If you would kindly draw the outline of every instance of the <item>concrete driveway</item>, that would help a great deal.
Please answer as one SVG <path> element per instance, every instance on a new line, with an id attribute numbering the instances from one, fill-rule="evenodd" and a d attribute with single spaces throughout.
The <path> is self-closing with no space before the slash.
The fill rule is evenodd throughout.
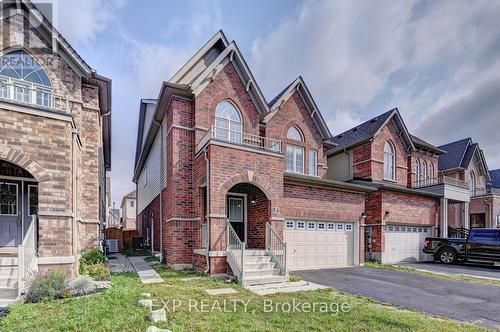
<path id="1" fill-rule="evenodd" d="M 399 264 L 400 266 L 437 273 L 448 274 L 446 275 L 457 276 L 463 275 L 483 278 L 487 278 L 500 280 L 500 266 L 482 265 L 468 263 L 464 264 L 456 264 L 450 265 L 442 264 L 438 262 L 419 262 L 415 263 L 411 263 Z"/>
<path id="2" fill-rule="evenodd" d="M 441 316 L 477 324 L 492 328 L 500 329 L 500 287 L 477 284 L 463 281 L 453 281 L 424 276 L 409 272 L 404 272 L 364 267 L 299 271 L 293 272 L 305 280 L 332 287 L 347 293 L 369 297 L 379 301 L 410 309 L 415 309 L 434 315 Z"/>

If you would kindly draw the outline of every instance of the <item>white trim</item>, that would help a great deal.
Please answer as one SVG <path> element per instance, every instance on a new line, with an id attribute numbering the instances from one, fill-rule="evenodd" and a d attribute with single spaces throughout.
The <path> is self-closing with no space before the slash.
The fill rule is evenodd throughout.
<path id="1" fill-rule="evenodd" d="M 60 264 L 71 264 L 75 262 L 76 261 L 74 256 L 50 256 L 48 257 L 38 257 L 38 263 L 39 265 Z"/>
<path id="2" fill-rule="evenodd" d="M 187 221 L 189 222 L 194 221 L 198 221 L 202 219 L 200 217 L 194 218 L 188 218 L 176 217 L 172 217 L 165 220 L 166 222 L 175 221 Z"/>
<path id="3" fill-rule="evenodd" d="M 34 178 L 19 177 L 5 176 L 1 175 L 3 176 L 0 176 L 0 180 L 7 180 L 22 181 L 29 182 L 38 183 L 36 179 Z"/>
<path id="4" fill-rule="evenodd" d="M 1 184 L 8 185 L 14 185 L 16 188 L 16 201 L 15 205 L 16 209 L 16 213 L 14 214 L 4 214 L 0 213 L 0 216 L 5 217 L 14 217 L 19 216 L 19 187 L 18 183 L 6 182 L 5 180 L 5 182 Z M 22 205 L 21 207 L 21 212 L 22 210 Z M 22 219 L 22 214 L 21 217 Z"/>
<path id="5" fill-rule="evenodd" d="M 229 210 L 228 209 L 228 200 L 231 198 L 228 196 L 238 196 L 243 198 L 243 207 L 244 213 L 243 217 L 244 227 L 244 240 L 243 242 L 247 243 L 247 226 L 248 228 L 247 215 L 248 211 L 247 204 L 247 194 L 237 193 L 227 192 L 226 197 L 226 217 L 229 221 L 227 214 L 228 215 Z"/>
<path id="6" fill-rule="evenodd" d="M 228 143 L 210 139 L 207 143 L 207 145 L 214 145 L 232 148 L 240 150 L 248 151 L 254 153 L 272 156 L 282 158 L 284 158 L 284 155 L 280 153 L 275 153 L 267 151 L 263 151 L 256 148 L 252 148 L 246 147 L 236 144 Z M 201 151 L 203 151 L 204 146 L 201 146 L 199 150 L 196 153 L 197 156 Z"/>
<path id="7" fill-rule="evenodd" d="M 226 251 L 209 251 L 209 257 L 226 257 L 227 255 Z M 194 249 L 193 252 L 194 254 L 206 256 L 207 249 Z"/>

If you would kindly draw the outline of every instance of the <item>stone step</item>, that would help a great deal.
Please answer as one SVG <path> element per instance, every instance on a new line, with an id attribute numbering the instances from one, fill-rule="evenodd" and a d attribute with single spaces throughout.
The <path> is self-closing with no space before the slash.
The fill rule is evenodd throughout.
<path id="1" fill-rule="evenodd" d="M 264 255 L 266 256 L 245 256 L 244 260 L 246 264 L 247 263 L 259 263 L 270 262 L 272 259 L 272 257 L 268 255 Z M 241 257 L 237 255 L 236 259 L 239 263 L 241 261 Z"/>
<path id="2" fill-rule="evenodd" d="M 266 255 L 266 251 L 263 249 L 246 249 L 245 252 L 245 257 L 250 256 L 264 256 Z"/>
<path id="3" fill-rule="evenodd" d="M 276 263 L 271 261 L 265 262 L 251 262 L 245 261 L 245 270 L 260 270 L 271 269 L 276 267 Z"/>
<path id="4" fill-rule="evenodd" d="M 0 287 L 0 300 L 4 301 L 7 300 L 13 300 L 17 299 L 18 295 L 18 289 L 16 288 L 10 288 Z"/>
<path id="5" fill-rule="evenodd" d="M 11 257 L 1 256 L 0 259 L 0 266 L 17 266 L 18 262 L 18 258 L 16 257 Z"/>
<path id="6" fill-rule="evenodd" d="M 1 299 L 0 297 L 0 309 L 5 308 L 6 308 L 12 304 L 19 302 L 20 301 L 16 298 L 17 299 Z M 1 313 L 0 315 L 1 317 Z"/>
<path id="7" fill-rule="evenodd" d="M 18 248 L 17 246 L 15 247 L 0 247 L 0 257 L 18 256 Z"/>
<path id="8" fill-rule="evenodd" d="M 257 277 L 272 276 L 279 275 L 281 270 L 276 268 L 272 268 L 270 269 L 264 269 L 250 270 L 246 270 L 244 271 L 245 277 Z"/>
<path id="9" fill-rule="evenodd" d="M 16 277 L 18 268 L 17 266 L 0 266 L 0 277 Z"/>
<path id="10" fill-rule="evenodd" d="M 270 276 L 257 276 L 251 277 L 245 276 L 243 279 L 242 284 L 243 286 L 268 284 L 279 283 L 284 282 L 288 280 L 287 276 L 276 275 L 272 275 Z"/>
<path id="11" fill-rule="evenodd" d="M 0 288 L 13 288 L 17 289 L 18 285 L 18 280 L 17 276 L 15 277 L 6 276 L 2 276 L 1 278 L 0 276 Z"/>

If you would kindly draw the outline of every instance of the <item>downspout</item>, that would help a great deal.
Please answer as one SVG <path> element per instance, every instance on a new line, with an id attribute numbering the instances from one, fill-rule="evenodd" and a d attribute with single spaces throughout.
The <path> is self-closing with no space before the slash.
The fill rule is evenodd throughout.
<path id="1" fill-rule="evenodd" d="M 160 238 L 160 261 L 163 261 L 163 254 L 162 247 L 163 249 L 162 242 L 163 244 L 162 238 L 163 232 L 162 234 L 163 224 L 163 205 L 162 203 L 163 199 L 162 195 L 163 191 L 163 168 L 164 164 L 163 155 L 164 148 L 163 135 L 163 125 L 159 122 L 153 117 L 153 123 L 159 127 L 160 133 L 160 183 L 160 193 L 159 197 L 160 203 L 160 214 L 159 218 L 160 232 L 159 240 Z M 151 226 L 152 232 L 151 240 L 152 252 L 154 252 L 154 219 Z"/>
<path id="2" fill-rule="evenodd" d="M 488 207 L 489 218 L 491 222 L 492 227 L 493 229 L 493 211 L 492 204 L 486 200 L 484 202 Z M 489 228 L 487 227 L 489 226 L 485 225 L 486 228 Z M 486 223 L 486 220 L 485 221 Z"/>
<path id="3" fill-rule="evenodd" d="M 206 192 L 207 208 L 206 206 L 207 222 L 207 237 L 206 260 L 206 268 L 204 272 L 207 273 L 210 271 L 210 262 L 209 258 L 210 246 L 211 241 L 210 236 L 211 232 L 210 227 L 210 162 L 208 156 L 208 151 L 207 147 L 204 151 L 204 157 L 206 164 L 206 188 L 207 188 Z"/>
<path id="4" fill-rule="evenodd" d="M 78 129 L 74 128 L 72 130 L 72 152 L 71 150 L 72 155 L 71 159 L 72 169 L 72 193 L 73 191 L 72 198 L 72 255 L 75 260 L 74 266 L 77 272 L 78 270 L 78 261 L 76 255 L 76 238 L 77 240 L 76 231 L 76 209 L 77 199 L 76 170 L 76 147 L 77 141 Z M 102 227 L 99 224 L 99 228 Z M 99 233 L 101 230 L 99 229 Z"/>

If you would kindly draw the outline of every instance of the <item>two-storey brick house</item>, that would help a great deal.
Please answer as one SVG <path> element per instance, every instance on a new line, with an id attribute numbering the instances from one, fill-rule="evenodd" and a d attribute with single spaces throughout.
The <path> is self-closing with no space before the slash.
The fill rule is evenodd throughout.
<path id="1" fill-rule="evenodd" d="M 447 211 L 439 209 L 442 203 L 452 199 L 462 202 L 466 196 L 466 184 L 461 182 L 457 183 L 448 181 L 438 174 L 439 166 L 439 157 L 446 152 L 409 133 L 398 110 L 393 109 L 340 134 L 331 139 L 338 145 L 328 151 L 328 177 L 334 179 L 373 187 L 377 190 L 366 195 L 365 255 L 367 259 L 375 259 L 385 263 L 390 263 L 429 259 L 422 252 L 423 239 L 427 236 L 437 235 L 442 227 L 439 222 Z"/>
<path id="2" fill-rule="evenodd" d="M 440 156 L 440 172 L 448 177 L 469 183 L 468 184 L 470 201 L 463 204 L 449 204 L 448 209 L 448 225 L 454 229 L 464 229 L 483 227 L 497 227 L 497 216 L 500 211 L 500 191 L 494 189 L 492 185 L 492 178 L 489 171 L 484 154 L 478 143 L 474 143 L 471 138 L 467 138 L 449 143 L 440 147 L 448 152 L 444 155 Z"/>
<path id="3" fill-rule="evenodd" d="M 334 146 L 329 130 L 304 81 L 299 77 L 269 103 L 264 98 L 236 44 L 227 41 L 221 30 L 187 62 L 168 82 L 164 82 L 157 99 L 141 100 L 134 178 L 137 185 L 137 219 L 142 235 L 155 251 L 159 251 L 166 263 L 176 268 L 191 267 L 215 274 L 232 273 L 245 283 L 260 283 L 281 280 L 287 269 L 312 268 L 358 265 L 363 259 L 362 217 L 364 212 L 364 194 L 375 190 L 368 186 L 327 179 L 326 151 Z"/>
<path id="4" fill-rule="evenodd" d="M 81 251 L 98 247 L 100 225 L 105 217 L 105 171 L 110 168 L 110 107 L 111 83 L 109 79 L 100 76 L 84 62 L 71 46 L 37 10 L 30 1 L 2 1 L 1 6 L 1 24 L 2 38 L 0 60 L 0 272 L 10 280 L 4 281 L 9 287 L 0 289 L 0 298 L 14 298 L 23 290 L 26 274 L 36 269 L 42 273 L 57 268 L 68 274 L 76 274 L 78 257 Z"/>

